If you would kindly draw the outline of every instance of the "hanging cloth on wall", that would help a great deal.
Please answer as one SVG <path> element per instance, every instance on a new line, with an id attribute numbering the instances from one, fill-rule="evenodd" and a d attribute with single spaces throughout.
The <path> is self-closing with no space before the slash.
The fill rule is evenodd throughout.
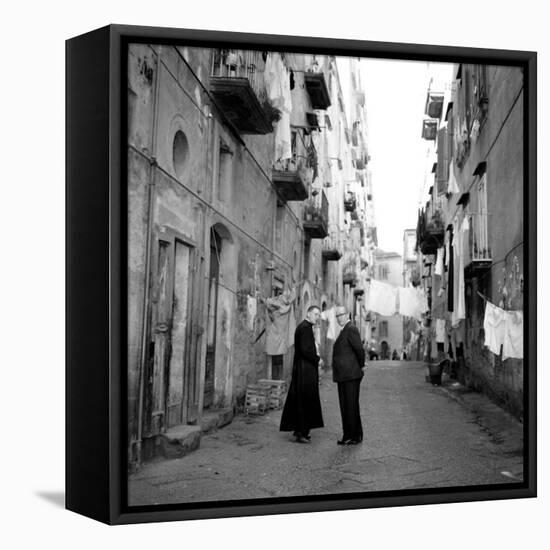
<path id="1" fill-rule="evenodd" d="M 435 334 L 436 332 L 436 342 L 439 343 L 445 343 L 446 341 L 446 336 L 445 332 L 446 323 L 445 319 L 436 319 Z"/>
<path id="2" fill-rule="evenodd" d="M 524 335 L 523 326 L 523 311 L 506 311 L 506 316 L 504 326 L 504 337 L 502 355 L 503 360 L 508 358 L 523 359 L 523 339 Z"/>
<path id="3" fill-rule="evenodd" d="M 496 355 L 500 355 L 502 344 L 503 346 L 505 335 L 505 328 L 506 312 L 488 301 L 486 303 L 483 326 L 485 334 L 485 346 L 489 348 L 490 351 Z"/>
<path id="4" fill-rule="evenodd" d="M 459 230 L 453 236 L 454 270 L 454 302 L 452 320 L 452 326 L 456 326 L 460 319 L 465 319 L 465 280 L 464 276 L 465 260 L 465 246 L 468 242 L 468 238 L 469 226 L 468 217 L 464 216 Z"/>
<path id="5" fill-rule="evenodd" d="M 267 56 L 265 64 L 264 75 L 264 81 L 268 98 L 272 105 L 280 111 L 280 118 L 277 123 L 275 129 L 275 160 L 283 160 L 292 158 L 291 142 L 290 114 L 292 110 L 292 103 L 290 87 L 290 79 L 286 68 L 280 54 L 276 52 L 270 52 Z"/>
<path id="6" fill-rule="evenodd" d="M 254 330 L 254 324 L 257 312 L 257 301 L 256 297 L 252 296 L 247 296 L 247 321 L 248 329 L 252 331 Z"/>
<path id="7" fill-rule="evenodd" d="M 285 292 L 279 296 L 266 299 L 267 316 L 266 323 L 266 353 L 269 355 L 281 355 L 285 354 L 289 346 L 289 342 L 294 335 L 295 325 L 293 303 L 296 297 L 295 289 L 285 291 Z M 294 330 L 291 331 L 293 321 L 294 323 Z"/>
<path id="8" fill-rule="evenodd" d="M 340 326 L 338 325 L 335 313 L 335 308 L 334 306 L 329 309 L 322 312 L 321 315 L 321 319 L 328 322 L 328 325 L 326 337 L 331 340 L 335 341 L 340 331 Z"/>
<path id="9" fill-rule="evenodd" d="M 440 247 L 437 251 L 437 256 L 435 268 L 435 275 L 437 275 L 442 276 L 444 271 L 444 260 L 443 262 L 444 255 L 444 251 L 445 251 L 444 247 Z"/>
<path id="10" fill-rule="evenodd" d="M 458 185 L 454 172 L 454 162 L 451 162 L 449 168 L 449 177 L 447 191 L 448 194 L 456 194 L 460 192 L 460 187 L 459 189 Z"/>
<path id="11" fill-rule="evenodd" d="M 452 245 L 453 235 L 453 231 L 452 227 L 447 231 L 449 232 L 448 243 L 448 253 L 447 288 L 447 308 L 449 312 L 454 312 L 454 249 Z"/>

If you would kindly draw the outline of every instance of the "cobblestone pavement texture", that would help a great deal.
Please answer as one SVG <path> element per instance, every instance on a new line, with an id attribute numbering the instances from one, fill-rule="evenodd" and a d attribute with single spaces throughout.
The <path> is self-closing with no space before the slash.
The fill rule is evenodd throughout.
<path id="1" fill-rule="evenodd" d="M 343 447 L 335 444 L 342 434 L 336 387 L 329 372 L 322 374 L 320 391 L 325 428 L 313 430 L 311 444 L 296 443 L 290 433 L 279 432 L 280 410 L 272 410 L 263 416 L 237 415 L 231 424 L 202 438 L 199 449 L 181 458 L 171 460 L 159 459 L 145 465 L 129 477 L 129 505 L 200 502 L 275 497 L 447 487 L 521 482 L 523 473 L 523 425 L 485 397 L 448 380 L 441 386 L 434 386 L 426 381 L 426 366 L 419 362 L 372 361 L 362 382 L 360 400 L 365 439 L 361 445 Z"/>

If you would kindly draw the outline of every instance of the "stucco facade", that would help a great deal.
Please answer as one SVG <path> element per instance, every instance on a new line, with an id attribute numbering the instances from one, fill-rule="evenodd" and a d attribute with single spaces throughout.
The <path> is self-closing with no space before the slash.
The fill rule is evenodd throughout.
<path id="1" fill-rule="evenodd" d="M 129 47 L 128 76 L 128 405 L 130 461 L 138 461 L 154 454 L 156 436 L 178 425 L 200 425 L 204 412 L 221 409 L 237 410 L 242 405 L 247 385 L 267 377 L 290 378 L 293 349 L 290 344 L 280 356 L 266 355 L 267 300 L 285 291 L 295 290 L 292 319 L 299 323 L 311 303 L 327 308 L 345 302 L 341 257 L 351 234 L 344 209 L 346 185 L 366 174 L 366 165 L 358 165 L 351 138 L 337 66 L 334 58 L 294 54 L 263 56 L 259 53 L 138 44 Z M 264 77 L 266 63 L 277 61 L 278 72 L 273 78 L 290 77 L 291 110 L 287 119 L 268 101 L 274 81 Z M 288 123 L 290 154 L 283 160 L 277 155 L 281 144 L 279 129 Z M 323 355 L 329 357 L 325 334 L 318 335 Z M 366 224 L 364 208 L 359 206 L 361 226 Z M 239 94 L 248 94 L 239 105 Z"/>
<path id="2" fill-rule="evenodd" d="M 523 359 L 505 359 L 489 351 L 485 344 L 483 325 L 486 300 L 506 310 L 523 310 L 523 236 L 524 220 L 523 197 L 523 134 L 524 130 L 523 78 L 521 69 L 510 67 L 465 65 L 455 67 L 453 83 L 445 98 L 437 123 L 438 131 L 435 141 L 435 168 L 433 183 L 426 207 L 428 219 L 438 211 L 441 218 L 441 246 L 448 242 L 467 219 L 469 227 L 468 240 L 464 247 L 465 317 L 450 330 L 451 337 L 457 333 L 456 374 L 459 380 L 485 392 L 520 418 L 523 413 Z M 448 294 L 440 301 L 432 291 L 432 317 L 437 318 L 444 314 L 450 319 Z M 424 254 L 424 262 L 435 265 L 435 254 Z M 449 179 L 453 177 L 457 182 L 453 192 L 449 193 Z M 431 269 L 429 274 L 435 290 L 439 284 Z M 448 286 L 448 273 L 443 284 Z"/>

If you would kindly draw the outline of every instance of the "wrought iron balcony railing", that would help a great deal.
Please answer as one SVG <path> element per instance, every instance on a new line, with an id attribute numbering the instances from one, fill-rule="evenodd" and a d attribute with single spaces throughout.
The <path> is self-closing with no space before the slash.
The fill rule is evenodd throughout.
<path id="1" fill-rule="evenodd" d="M 303 224 L 304 230 L 310 238 L 325 238 L 328 234 L 328 221 L 329 207 L 327 198 L 323 190 L 316 195 L 309 198 L 305 203 Z"/>
<path id="2" fill-rule="evenodd" d="M 474 213 L 469 215 L 469 224 L 470 228 L 469 235 L 469 260 L 466 266 L 466 273 L 472 276 L 477 275 L 491 268 L 492 264 L 492 256 L 489 244 L 488 229 L 488 213 Z"/>
<path id="3" fill-rule="evenodd" d="M 277 119 L 278 111 L 272 107 L 267 97 L 264 82 L 264 70 L 265 66 L 261 52 L 229 49 L 216 49 L 213 54 L 210 81 L 210 89 L 222 111 L 239 132 L 246 134 L 266 134 L 273 131 L 272 123 Z"/>
<path id="4" fill-rule="evenodd" d="M 341 235 L 340 230 L 334 229 L 329 231 L 329 235 L 323 240 L 322 253 L 323 258 L 329 261 L 338 261 L 342 256 L 343 247 Z"/>

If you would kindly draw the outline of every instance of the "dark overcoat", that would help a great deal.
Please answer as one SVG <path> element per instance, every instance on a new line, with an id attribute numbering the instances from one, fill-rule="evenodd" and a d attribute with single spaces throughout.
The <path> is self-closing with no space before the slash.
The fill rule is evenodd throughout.
<path id="1" fill-rule="evenodd" d="M 319 379 L 318 366 L 320 357 L 317 355 L 312 324 L 305 320 L 296 327 L 294 342 L 294 355 L 292 376 L 290 385 L 282 414 L 280 427 L 280 431 L 295 431 L 305 433 L 311 429 L 324 427 L 319 394 Z"/>
<path id="2" fill-rule="evenodd" d="M 333 351 L 333 360 L 332 364 L 333 374 L 333 381 L 338 383 L 363 378 L 363 368 L 365 361 L 365 353 L 357 327 L 349 321 L 342 329 L 334 344 Z"/>

